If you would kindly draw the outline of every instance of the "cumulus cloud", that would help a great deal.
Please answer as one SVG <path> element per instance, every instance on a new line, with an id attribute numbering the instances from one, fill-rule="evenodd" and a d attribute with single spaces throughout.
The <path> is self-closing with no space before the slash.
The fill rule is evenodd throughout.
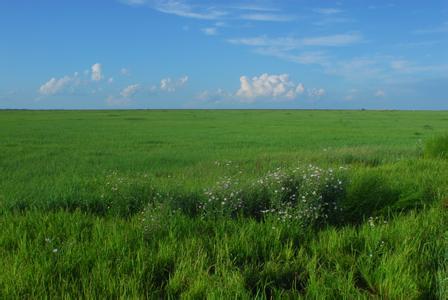
<path id="1" fill-rule="evenodd" d="M 184 76 L 176 80 L 174 80 L 170 78 L 165 78 L 160 81 L 160 90 L 162 91 L 171 92 L 175 92 L 177 89 L 178 88 L 182 87 L 188 83 L 189 78 L 188 76 Z"/>
<path id="2" fill-rule="evenodd" d="M 52 95 L 57 93 L 63 89 L 71 82 L 71 78 L 67 76 L 63 76 L 65 77 L 59 79 L 53 78 L 52 78 L 41 86 L 39 89 L 40 94 L 45 95 Z"/>
<path id="3" fill-rule="evenodd" d="M 99 63 L 95 63 L 91 68 L 91 79 L 94 81 L 99 81 L 103 78 L 102 69 L 102 65 Z"/>
<path id="4" fill-rule="evenodd" d="M 165 78 L 161 80 L 160 84 L 160 88 L 161 90 L 170 92 L 175 91 L 175 88 L 172 82 L 172 79 L 170 78 Z"/>
<path id="5" fill-rule="evenodd" d="M 249 78 L 246 76 L 240 76 L 240 87 L 235 95 L 243 102 L 249 102 L 247 103 L 255 102 L 257 98 L 287 99 L 293 99 L 304 92 L 304 88 L 303 84 L 296 84 L 289 80 L 289 74 L 271 75 L 265 73 L 257 77 Z"/>
<path id="6" fill-rule="evenodd" d="M 90 70 L 84 70 L 83 74 L 85 77 L 80 76 L 79 72 L 75 72 L 72 76 L 67 75 L 63 77 L 59 78 L 54 77 L 49 80 L 40 86 L 38 92 L 42 95 L 46 96 L 53 95 L 67 91 L 67 90 L 74 91 L 74 88 L 81 85 L 88 85 L 89 83 L 87 80 L 88 76 L 90 75 L 92 81 L 98 81 L 103 79 L 102 68 L 101 64 L 96 63 L 91 66 Z M 109 84 L 113 83 L 113 78 L 109 78 L 108 81 Z"/>
<path id="7" fill-rule="evenodd" d="M 219 103 L 231 98 L 232 97 L 231 93 L 229 93 L 221 88 L 218 88 L 218 89 L 214 91 L 210 91 L 206 90 L 199 93 L 196 97 L 198 100 L 207 101 L 211 101 L 217 103 Z"/>
<path id="8" fill-rule="evenodd" d="M 40 94 L 45 96 L 54 95 L 61 92 L 65 90 L 69 87 L 71 87 L 78 84 L 79 82 L 78 76 L 78 72 L 75 72 L 73 76 L 65 76 L 61 78 L 52 78 L 42 85 L 40 86 L 39 91 Z"/>
<path id="9" fill-rule="evenodd" d="M 133 96 L 139 90 L 140 86 L 139 84 L 132 84 L 134 85 L 130 85 L 123 89 L 120 94 L 123 98 L 129 98 Z"/>
<path id="10" fill-rule="evenodd" d="M 325 89 L 321 88 L 311 88 L 313 89 L 309 89 L 308 92 L 309 97 L 314 98 L 319 98 L 325 95 L 326 93 Z"/>
<path id="11" fill-rule="evenodd" d="M 122 89 L 119 96 L 109 96 L 106 100 L 107 104 L 113 106 L 118 106 L 125 105 L 131 103 L 132 98 L 141 88 L 142 87 L 138 84 L 132 84 Z"/>

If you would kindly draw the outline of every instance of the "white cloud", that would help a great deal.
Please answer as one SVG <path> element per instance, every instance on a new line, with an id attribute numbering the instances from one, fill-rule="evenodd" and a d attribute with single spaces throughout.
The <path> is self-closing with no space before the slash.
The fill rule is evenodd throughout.
<path id="1" fill-rule="evenodd" d="M 244 3 L 246 4 L 241 4 L 230 6 L 228 7 L 230 8 L 239 10 L 244 11 L 252 11 L 271 12 L 276 12 L 280 11 L 280 9 L 270 6 L 264 6 L 257 4 L 252 4 Z"/>
<path id="2" fill-rule="evenodd" d="M 88 76 L 90 75 L 92 81 L 100 81 L 103 77 L 101 64 L 97 63 L 91 66 L 91 70 L 84 70 L 83 74 L 85 77 L 80 76 L 80 72 L 76 72 L 71 76 L 67 75 L 61 78 L 57 78 L 53 77 L 45 83 L 39 87 L 39 94 L 47 96 L 69 91 L 70 92 L 74 92 L 76 87 L 81 86 L 88 86 L 89 82 L 87 80 Z M 113 83 L 114 79 L 110 78 L 106 81 L 109 83 Z"/>
<path id="3" fill-rule="evenodd" d="M 218 10 L 212 6 L 208 7 L 203 7 L 193 6 L 189 4 L 184 1 L 178 0 L 159 0 L 154 2 L 154 9 L 164 13 L 171 14 L 182 17 L 189 18 L 208 20 L 213 20 L 218 19 L 227 15 L 227 11 Z"/>
<path id="4" fill-rule="evenodd" d="M 391 60 L 390 65 L 391 69 L 402 74 L 421 74 L 428 73 L 426 74 L 435 73 L 446 73 L 448 70 L 448 65 L 442 63 L 430 65 L 426 64 L 426 65 L 417 64 L 413 62 L 401 59 Z"/>
<path id="5" fill-rule="evenodd" d="M 242 20 L 258 21 L 281 22 L 292 21 L 294 17 L 282 14 L 280 9 L 273 7 L 265 6 L 254 4 L 226 4 L 203 1 L 169 0 L 155 0 L 151 1 L 139 0 L 121 0 L 123 3 L 134 6 L 145 4 L 149 4 L 154 9 L 160 12 L 186 18 L 190 18 L 204 20 L 233 20 L 237 19 Z"/>
<path id="6" fill-rule="evenodd" d="M 160 81 L 160 90 L 168 92 L 175 92 L 177 88 L 184 87 L 182 86 L 186 85 L 189 79 L 189 77 L 188 76 L 184 76 L 176 80 L 174 80 L 170 78 L 165 78 Z"/>
<path id="7" fill-rule="evenodd" d="M 375 97 L 379 97 L 380 98 L 385 97 L 385 92 L 382 90 L 377 90 L 375 93 Z"/>
<path id="8" fill-rule="evenodd" d="M 132 6 L 137 6 L 146 4 L 148 2 L 145 0 L 121 0 L 119 1 Z"/>
<path id="9" fill-rule="evenodd" d="M 103 78 L 102 71 L 102 65 L 98 63 L 95 63 L 91 68 L 91 79 L 94 81 L 99 81 Z"/>
<path id="10" fill-rule="evenodd" d="M 42 95 L 50 96 L 48 95 L 54 95 L 61 92 L 65 90 L 69 87 L 72 87 L 78 84 L 79 84 L 78 72 L 75 72 L 73 76 L 65 76 L 61 78 L 58 79 L 53 77 L 45 83 L 39 87 L 39 93 Z"/>
<path id="11" fill-rule="evenodd" d="M 298 84 L 296 88 L 295 93 L 299 95 L 304 93 L 305 89 L 303 84 L 301 83 L 299 84 Z"/>
<path id="12" fill-rule="evenodd" d="M 132 98 L 140 89 L 141 88 L 139 84 L 134 84 L 128 86 L 121 90 L 121 91 L 119 96 L 109 96 L 106 100 L 107 104 L 113 106 L 117 106 L 126 105 L 132 102 Z"/>
<path id="13" fill-rule="evenodd" d="M 244 20 L 257 21 L 280 22 L 287 22 L 291 21 L 295 19 L 295 17 L 288 15 L 265 13 L 249 13 L 251 14 L 246 14 L 240 15 L 240 19 Z"/>
<path id="14" fill-rule="evenodd" d="M 326 93 L 325 89 L 321 88 L 313 88 L 308 90 L 308 95 L 312 98 L 319 98 L 325 95 Z"/>
<path id="15" fill-rule="evenodd" d="M 40 87 L 39 90 L 40 94 L 45 95 L 52 95 L 57 93 L 63 89 L 65 87 L 71 82 L 71 78 L 67 76 L 63 76 L 65 77 L 59 79 L 53 78 L 52 78 Z"/>
<path id="16" fill-rule="evenodd" d="M 271 38 L 263 36 L 248 38 L 243 38 L 229 39 L 228 42 L 233 44 L 257 47 L 275 47 L 280 49 L 283 51 L 287 51 L 305 47 L 315 46 L 326 47 L 335 47 L 346 46 L 358 43 L 362 41 L 362 35 L 355 33 L 349 33 L 347 34 L 340 34 L 303 38 L 283 37 Z"/>
<path id="17" fill-rule="evenodd" d="M 165 78 L 161 80 L 160 84 L 160 88 L 161 90 L 170 92 L 175 91 L 175 88 L 172 82 L 172 79 L 170 78 Z"/>
<path id="18" fill-rule="evenodd" d="M 218 21 L 219 22 L 215 22 L 214 25 L 217 27 L 227 27 L 227 23 L 226 22 Z"/>
<path id="19" fill-rule="evenodd" d="M 257 48 L 254 52 L 261 54 L 275 57 L 289 61 L 301 64 L 317 64 L 322 65 L 326 64 L 330 60 L 328 56 L 323 51 L 319 51 L 309 52 L 309 51 L 298 54 L 292 54 L 288 52 L 274 47 L 275 48 Z"/>
<path id="20" fill-rule="evenodd" d="M 114 78 L 110 77 L 108 80 L 108 83 L 111 84 L 114 82 Z"/>
<path id="21" fill-rule="evenodd" d="M 211 91 L 211 92 L 207 90 L 201 92 L 195 97 L 199 100 L 206 101 L 212 101 L 216 103 L 219 103 L 229 99 L 233 96 L 232 95 L 226 91 L 220 88 L 219 88 L 215 91 Z"/>
<path id="22" fill-rule="evenodd" d="M 338 14 L 344 12 L 340 9 L 332 8 L 317 8 L 313 10 L 313 11 L 319 14 L 327 15 L 331 15 Z"/>
<path id="23" fill-rule="evenodd" d="M 427 34 L 444 33 L 448 33 L 448 22 L 445 22 L 440 25 L 434 27 L 422 29 L 415 30 L 413 33 L 418 34 Z"/>
<path id="24" fill-rule="evenodd" d="M 304 90 L 303 84 L 295 84 L 289 80 L 288 74 L 272 75 L 265 73 L 257 77 L 249 78 L 246 76 L 240 76 L 240 87 L 235 96 L 239 98 L 241 102 L 251 103 L 256 101 L 257 98 L 283 99 L 294 99 L 300 94 L 302 94 Z"/>
<path id="25" fill-rule="evenodd" d="M 213 27 L 209 27 L 205 28 L 201 29 L 201 30 L 204 34 L 209 36 L 213 36 L 218 34 L 217 28 Z"/>
<path id="26" fill-rule="evenodd" d="M 351 45 L 362 41 L 362 37 L 358 34 L 337 34 L 335 35 L 331 35 L 318 37 L 308 38 L 303 39 L 302 42 L 304 46 L 319 46 L 334 47 Z"/>
<path id="27" fill-rule="evenodd" d="M 185 75 L 186 76 L 181 77 L 179 80 L 180 86 L 182 86 L 186 84 L 188 82 L 189 78 L 189 77 Z"/>
<path id="28" fill-rule="evenodd" d="M 355 22 L 354 19 L 349 18 L 345 17 L 332 16 L 330 15 L 313 22 L 313 25 L 320 26 L 333 26 L 337 24 L 346 23 L 351 23 Z"/>
<path id="29" fill-rule="evenodd" d="M 123 89 L 120 94 L 123 98 L 129 98 L 133 96 L 139 90 L 140 86 L 139 84 L 132 84 L 134 85 L 130 85 Z"/>

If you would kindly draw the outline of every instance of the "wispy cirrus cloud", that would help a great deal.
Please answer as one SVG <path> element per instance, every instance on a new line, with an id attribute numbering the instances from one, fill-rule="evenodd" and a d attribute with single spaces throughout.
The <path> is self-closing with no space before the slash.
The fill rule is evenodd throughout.
<path id="1" fill-rule="evenodd" d="M 303 46 L 314 46 L 331 47 L 335 47 L 352 45 L 358 43 L 362 41 L 362 36 L 356 32 L 352 34 L 339 34 L 316 37 L 306 38 L 302 40 Z"/>
<path id="2" fill-rule="evenodd" d="M 431 34 L 444 33 L 448 33 L 448 21 L 436 26 L 426 28 L 418 29 L 413 31 L 414 34 Z"/>
<path id="3" fill-rule="evenodd" d="M 246 3 L 238 4 L 225 4 L 215 1 L 211 1 L 175 0 L 121 0 L 120 2 L 133 6 L 137 6 L 146 5 L 160 12 L 186 18 L 205 20 L 223 20 L 227 19 L 232 20 L 262 21 L 269 22 L 286 22 L 294 20 L 295 16 L 283 14 L 281 9 L 272 6 Z"/>
<path id="4" fill-rule="evenodd" d="M 304 38 L 286 37 L 279 37 L 271 38 L 266 36 L 262 36 L 247 38 L 235 38 L 226 40 L 230 43 L 233 44 L 257 47 L 279 47 L 285 50 L 289 50 L 312 46 L 321 47 L 339 47 L 352 45 L 363 41 L 363 37 L 358 33 L 349 33 L 345 34 L 338 34 Z"/>
<path id="5" fill-rule="evenodd" d="M 314 11 L 313 12 L 324 15 L 333 15 L 338 14 L 343 12 L 343 10 L 335 8 L 316 8 L 312 10 Z"/>
<path id="6" fill-rule="evenodd" d="M 256 21 L 279 22 L 289 22 L 295 20 L 296 18 L 295 16 L 282 14 L 262 13 L 250 13 L 248 14 L 243 14 L 239 15 L 239 18 L 243 20 Z"/>
<path id="7" fill-rule="evenodd" d="M 358 33 L 349 33 L 345 34 L 339 34 L 311 37 L 300 38 L 294 37 L 273 37 L 262 36 L 246 38 L 237 38 L 226 40 L 232 44 L 246 46 L 252 48 L 255 53 L 267 56 L 275 57 L 284 60 L 305 65 L 318 65 L 327 67 L 334 64 L 334 60 L 328 52 L 328 49 L 336 47 L 345 47 L 354 45 L 363 42 L 363 37 Z"/>
<path id="8" fill-rule="evenodd" d="M 240 4 L 236 4 L 230 5 L 227 8 L 232 9 L 244 11 L 249 11 L 268 12 L 279 12 L 282 10 L 277 7 L 275 7 L 271 5 L 266 5 L 268 4 L 263 5 L 251 3 L 244 3 Z"/>
<path id="9" fill-rule="evenodd" d="M 268 48 L 256 48 L 254 52 L 263 55 L 275 57 L 284 60 L 306 65 L 316 64 L 319 65 L 325 65 L 330 59 L 329 55 L 324 51 L 307 51 L 299 53 L 293 53 L 274 47 Z"/>

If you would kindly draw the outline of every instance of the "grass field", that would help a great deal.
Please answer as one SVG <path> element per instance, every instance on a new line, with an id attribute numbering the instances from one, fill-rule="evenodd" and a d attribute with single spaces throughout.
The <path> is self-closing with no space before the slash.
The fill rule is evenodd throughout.
<path id="1" fill-rule="evenodd" d="M 156 298 L 219 299 L 223 298 L 398 299 L 448 299 L 448 144 L 444 138 L 448 128 L 448 112 L 422 111 L 199 111 L 0 111 L 0 266 L 0 298 Z"/>

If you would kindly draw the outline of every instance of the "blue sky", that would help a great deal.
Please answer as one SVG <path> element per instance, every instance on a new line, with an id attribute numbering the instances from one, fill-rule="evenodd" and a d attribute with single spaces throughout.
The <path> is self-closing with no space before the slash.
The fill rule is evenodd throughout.
<path id="1" fill-rule="evenodd" d="M 302 1 L 298 0 L 274 1 L 122 0 L 52 0 L 2 0 L 0 7 L 0 108 L 61 109 L 164 108 L 269 108 L 388 109 L 448 109 L 448 1 Z"/>

